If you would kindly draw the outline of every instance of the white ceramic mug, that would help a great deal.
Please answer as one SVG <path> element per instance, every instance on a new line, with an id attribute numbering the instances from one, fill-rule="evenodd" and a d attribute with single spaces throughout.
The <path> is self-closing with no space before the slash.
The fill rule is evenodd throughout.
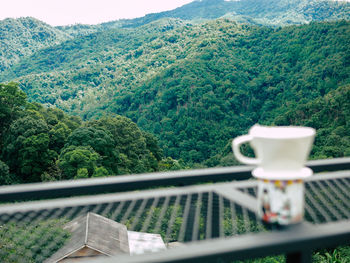
<path id="1" fill-rule="evenodd" d="M 232 145 L 235 156 L 240 162 L 251 165 L 256 165 L 266 173 L 285 172 L 290 172 L 295 173 L 299 172 L 303 169 L 313 143 L 316 132 L 313 128 L 305 127 L 288 126 L 272 127 L 255 125 L 249 130 L 249 134 L 238 137 L 234 139 Z M 243 155 L 240 151 L 240 146 L 243 144 L 249 142 L 255 153 L 256 158 L 250 158 Z"/>
<path id="2" fill-rule="evenodd" d="M 283 225 L 293 224 L 301 222 L 304 216 L 304 184 L 303 180 L 275 180 L 259 179 L 258 184 L 258 214 L 264 222 L 269 223 Z"/>

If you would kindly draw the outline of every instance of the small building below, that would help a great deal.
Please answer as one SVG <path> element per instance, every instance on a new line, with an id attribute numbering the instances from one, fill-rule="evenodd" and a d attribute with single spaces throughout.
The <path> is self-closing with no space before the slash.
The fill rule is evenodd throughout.
<path id="1" fill-rule="evenodd" d="M 94 213 L 87 213 L 87 216 L 81 216 L 66 224 L 63 228 L 72 233 L 70 240 L 60 249 L 44 262 L 47 263 L 62 263 L 81 262 L 88 259 L 93 259 L 98 257 L 113 256 L 120 254 L 126 255 L 124 254 L 134 255 L 160 251 L 166 249 L 164 242 L 159 234 L 151 234 L 132 231 L 128 231 L 126 226 L 114 221 Z"/>

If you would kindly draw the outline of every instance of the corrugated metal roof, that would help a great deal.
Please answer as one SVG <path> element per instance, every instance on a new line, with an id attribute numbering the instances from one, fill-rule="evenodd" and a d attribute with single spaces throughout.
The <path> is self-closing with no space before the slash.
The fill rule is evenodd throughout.
<path id="1" fill-rule="evenodd" d="M 66 257 L 80 249 L 86 246 L 92 249 L 94 249 L 108 256 L 127 253 L 128 254 L 130 253 L 127 229 L 125 225 L 116 222 L 94 213 L 88 213 L 84 216 L 81 216 L 66 224 L 64 228 L 72 233 L 72 235 L 68 243 L 59 250 L 44 262 L 56 262 Z"/>

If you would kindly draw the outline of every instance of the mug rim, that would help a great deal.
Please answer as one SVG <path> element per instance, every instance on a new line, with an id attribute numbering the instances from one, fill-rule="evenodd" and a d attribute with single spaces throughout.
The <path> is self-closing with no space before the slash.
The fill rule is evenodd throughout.
<path id="1" fill-rule="evenodd" d="M 315 136 L 316 132 L 315 128 L 310 127 L 298 126 L 272 126 L 254 125 L 249 131 L 249 135 L 255 138 L 274 139 L 276 140 L 285 139 L 283 140 L 311 137 Z M 258 132 L 259 129 L 262 130 L 260 134 Z M 297 133 L 292 133 L 292 131 L 296 132 Z M 301 131 L 305 131 L 302 134 Z M 280 132 L 277 135 L 276 132 Z"/>

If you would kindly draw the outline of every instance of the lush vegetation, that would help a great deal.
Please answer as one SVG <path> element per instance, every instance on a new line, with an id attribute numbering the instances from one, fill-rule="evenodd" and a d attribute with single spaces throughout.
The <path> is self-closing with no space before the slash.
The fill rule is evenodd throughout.
<path id="1" fill-rule="evenodd" d="M 37 103 L 28 103 L 25 94 L 18 88 L 18 84 L 10 83 L 8 84 L 0 84 L 0 121 L 2 129 L 0 135 L 0 184 L 9 184 L 79 178 L 100 177 L 114 175 L 176 169 L 181 167 L 179 163 L 170 158 L 163 158 L 163 154 L 155 137 L 149 133 L 141 131 L 136 124 L 126 117 L 115 115 L 106 116 L 96 121 L 84 122 L 78 117 L 66 115 L 62 110 L 51 108 L 46 108 Z"/>
<path id="2" fill-rule="evenodd" d="M 17 19 L 7 19 L 0 21 L 0 72 L 1 72 L 18 62 L 23 58 L 28 56 L 41 49 L 58 44 L 71 38 L 69 34 L 48 25 L 34 18 L 21 18 Z"/>
<path id="3" fill-rule="evenodd" d="M 61 219 L 52 219 L 44 221 L 33 222 L 22 224 L 9 223 L 1 225 L 0 232 L 0 256 L 1 262 L 6 263 L 28 262 L 29 263 L 43 262 L 64 245 L 70 236 L 70 232 L 63 229 L 64 224 L 67 223 L 67 220 Z"/>
<path id="4" fill-rule="evenodd" d="M 0 72 L 8 69 L 18 62 L 22 59 L 31 55 L 42 48 L 51 47 L 73 38 L 85 36 L 95 32 L 99 32 L 115 28 L 136 28 L 145 25 L 163 18 L 172 18 L 197 22 L 224 17 L 230 17 L 236 21 L 260 25 L 267 25 L 278 26 L 307 23 L 313 21 L 348 19 L 350 18 L 350 4 L 342 1 L 322 0 L 262 0 L 258 1 L 252 0 L 231 1 L 217 0 L 201 0 L 190 3 L 174 10 L 154 14 L 150 14 L 140 18 L 125 20 L 118 20 L 93 26 L 91 25 L 77 25 L 58 27 L 52 27 L 44 23 L 33 18 L 7 19 L 0 21 Z"/>
<path id="5" fill-rule="evenodd" d="M 309 125 L 321 130 L 313 154 L 313 158 L 339 157 L 349 155 L 348 144 L 336 139 L 333 135 L 342 137 L 342 141 L 348 141 L 348 122 L 346 111 L 348 104 L 346 100 L 338 101 L 348 94 L 349 85 L 350 23 L 346 21 L 313 23 L 305 25 L 274 28 L 251 26 L 237 23 L 229 19 L 221 19 L 195 25 L 176 20 L 162 20 L 134 29 L 117 28 L 95 33 L 69 41 L 48 49 L 43 49 L 14 67 L 2 77 L 23 76 L 16 79 L 31 101 L 37 101 L 46 105 L 54 105 L 72 114 L 79 115 L 85 120 L 97 119 L 109 112 L 128 117 L 142 129 L 156 136 L 165 155 L 183 161 L 189 165 L 199 164 L 209 166 L 235 164 L 229 145 L 232 138 L 246 132 L 253 123 L 287 125 Z M 314 108 L 300 118 L 291 115 L 307 111 L 308 106 Z M 328 112 L 334 112 L 340 118 L 328 118 Z M 315 113 L 323 106 L 323 113 Z M 330 151 L 332 140 L 336 143 Z M 88 174 L 94 173 L 89 167 Z M 124 167 L 121 171 L 129 171 Z"/>

